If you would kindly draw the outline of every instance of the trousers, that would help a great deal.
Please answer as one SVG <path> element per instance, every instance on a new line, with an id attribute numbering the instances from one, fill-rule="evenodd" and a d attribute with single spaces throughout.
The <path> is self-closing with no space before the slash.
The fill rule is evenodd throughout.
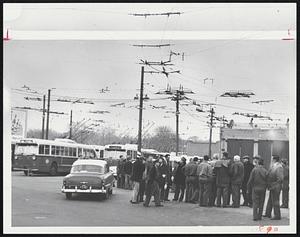
<path id="1" fill-rule="evenodd" d="M 206 181 L 199 180 L 199 205 L 202 206 L 208 206 L 209 204 L 209 198 L 211 194 L 211 183 L 212 182 Z"/>
<path id="2" fill-rule="evenodd" d="M 252 189 L 248 190 L 247 189 L 247 185 L 243 185 L 242 188 L 242 193 L 244 201 L 244 205 L 252 205 Z"/>
<path id="3" fill-rule="evenodd" d="M 125 186 L 124 184 L 126 190 L 127 189 L 131 189 L 132 187 L 130 186 L 132 186 L 130 178 L 130 175 L 129 174 L 125 174 Z"/>
<path id="4" fill-rule="evenodd" d="M 193 196 L 195 195 L 194 192 L 197 191 L 198 187 L 197 187 L 198 185 L 197 184 L 198 180 L 196 176 L 189 176 L 187 177 L 186 178 L 186 192 L 185 201 L 188 202 L 193 201 L 192 197 L 193 198 L 194 198 Z"/>
<path id="5" fill-rule="evenodd" d="M 149 182 L 149 180 L 146 184 L 146 191 L 145 189 L 146 198 L 144 204 L 145 206 L 149 206 L 150 201 L 152 196 L 154 196 L 155 206 L 160 205 L 160 192 L 158 182 L 154 180 L 153 182 Z"/>
<path id="6" fill-rule="evenodd" d="M 260 190 L 254 189 L 252 189 L 252 193 L 253 207 L 253 219 L 254 219 L 258 220 L 262 218 L 263 208 L 265 200 L 265 196 L 266 190 L 264 189 Z"/>
<path id="7" fill-rule="evenodd" d="M 232 189 L 232 196 L 233 206 L 236 207 L 240 207 L 240 193 L 241 185 L 239 184 L 233 184 L 231 185 Z"/>
<path id="8" fill-rule="evenodd" d="M 285 188 L 283 188 L 282 191 L 282 206 L 288 208 L 289 198 L 289 187 Z"/>
<path id="9" fill-rule="evenodd" d="M 133 185 L 132 198 L 132 202 L 138 202 L 139 200 L 138 201 L 138 196 L 140 184 L 140 182 L 133 181 Z"/>
<path id="10" fill-rule="evenodd" d="M 182 201 L 184 197 L 185 187 L 185 185 L 183 184 L 175 184 L 175 189 L 174 200 L 177 201 L 179 197 L 179 201 Z M 180 193 L 180 197 L 179 195 Z"/>
<path id="11" fill-rule="evenodd" d="M 144 200 L 145 186 L 145 180 L 142 180 L 140 183 L 138 195 L 138 202 L 142 202 L 144 201 L 143 198 Z"/>
<path id="12" fill-rule="evenodd" d="M 228 206 L 228 194 L 229 186 L 227 185 L 225 186 L 217 186 L 217 199 L 216 204 L 217 206 L 221 206 L 221 198 L 222 200 L 222 205 L 224 206 Z"/>
<path id="13" fill-rule="evenodd" d="M 209 206 L 214 206 L 215 204 L 216 197 L 217 193 L 217 189 L 216 182 L 215 178 L 212 178 L 211 186 L 211 190 L 209 200 Z"/>
<path id="14" fill-rule="evenodd" d="M 273 208 L 274 212 L 274 218 L 276 218 L 280 219 L 281 217 L 280 207 L 279 203 L 279 199 L 281 188 L 279 187 L 278 189 L 277 187 L 269 191 L 269 196 L 266 209 L 266 216 L 271 216 L 272 210 Z"/>

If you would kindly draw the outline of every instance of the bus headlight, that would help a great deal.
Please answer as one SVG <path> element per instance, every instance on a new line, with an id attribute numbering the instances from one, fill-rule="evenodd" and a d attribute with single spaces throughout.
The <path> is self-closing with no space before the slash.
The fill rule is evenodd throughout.
<path id="1" fill-rule="evenodd" d="M 49 159 L 46 159 L 45 162 L 47 165 L 49 163 Z"/>
<path id="2" fill-rule="evenodd" d="M 36 160 L 36 156 L 32 156 L 32 159 L 35 160 Z"/>
<path id="3" fill-rule="evenodd" d="M 17 160 L 18 158 L 18 156 L 15 156 L 14 159 Z"/>

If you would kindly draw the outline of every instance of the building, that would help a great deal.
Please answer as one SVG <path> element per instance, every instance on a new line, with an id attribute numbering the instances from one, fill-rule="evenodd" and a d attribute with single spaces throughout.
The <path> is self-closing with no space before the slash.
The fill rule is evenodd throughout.
<path id="1" fill-rule="evenodd" d="M 209 154 L 209 142 L 201 142 L 187 141 L 186 146 L 186 154 L 189 156 L 198 156 L 202 157 Z M 212 143 L 211 146 L 211 154 L 220 153 L 220 142 L 218 141 L 219 142 Z"/>
<path id="2" fill-rule="evenodd" d="M 282 158 L 289 159 L 289 144 L 288 127 L 284 127 L 264 128 L 256 126 L 257 127 L 241 128 L 221 128 L 220 134 L 221 140 L 221 151 L 227 151 L 232 158 L 235 155 L 243 156 L 247 155 L 251 157 L 256 155 L 260 155 L 264 159 L 265 167 L 269 168 L 271 160 L 272 155 L 278 155 Z"/>

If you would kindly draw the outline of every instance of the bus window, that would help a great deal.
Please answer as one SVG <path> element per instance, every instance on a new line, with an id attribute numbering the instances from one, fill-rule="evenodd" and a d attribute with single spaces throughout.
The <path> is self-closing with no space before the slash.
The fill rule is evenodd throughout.
<path id="1" fill-rule="evenodd" d="M 55 148 L 55 155 L 59 155 L 60 148 L 61 147 L 57 146 Z"/>
<path id="2" fill-rule="evenodd" d="M 51 146 L 51 155 L 55 155 L 56 147 L 57 146 Z"/>
<path id="3" fill-rule="evenodd" d="M 44 145 L 39 145 L 39 154 L 44 154 Z"/>
<path id="4" fill-rule="evenodd" d="M 48 154 L 49 155 L 50 150 L 50 146 L 49 145 L 45 145 L 45 154 Z"/>
<path id="5" fill-rule="evenodd" d="M 104 151 L 102 150 L 100 150 L 100 158 L 103 158 L 104 154 Z"/>
<path id="6" fill-rule="evenodd" d="M 76 157 L 76 148 L 72 148 L 72 152 L 73 150 L 72 155 L 72 156 Z M 70 155 L 71 155 L 71 154 L 70 153 Z"/>
<path id="7" fill-rule="evenodd" d="M 68 148 L 69 147 L 64 147 L 64 156 L 68 156 L 69 155 Z"/>
<path id="8" fill-rule="evenodd" d="M 63 156 L 64 156 L 64 147 L 60 147 L 60 155 Z"/>
<path id="9" fill-rule="evenodd" d="M 78 157 L 81 157 L 82 155 L 82 148 L 78 148 Z"/>
<path id="10" fill-rule="evenodd" d="M 131 151 L 129 150 L 127 150 L 127 156 L 131 156 Z"/>

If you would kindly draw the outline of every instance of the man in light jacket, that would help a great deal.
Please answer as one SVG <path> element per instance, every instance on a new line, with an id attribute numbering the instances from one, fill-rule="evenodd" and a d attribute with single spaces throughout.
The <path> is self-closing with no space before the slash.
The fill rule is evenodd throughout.
<path id="1" fill-rule="evenodd" d="M 206 155 L 205 155 L 203 160 L 204 161 L 200 163 L 197 169 L 197 173 L 199 180 L 199 206 L 203 206 L 207 207 L 209 203 L 209 198 L 211 194 L 212 182 L 212 172 L 213 174 L 212 166 L 208 163 L 209 159 L 210 158 Z"/>
<path id="2" fill-rule="evenodd" d="M 272 164 L 270 169 L 268 173 L 268 181 L 269 197 L 266 210 L 264 217 L 268 217 L 272 220 L 280 220 L 281 218 L 279 199 L 279 198 L 282 187 L 282 183 L 284 178 L 283 169 L 282 165 L 281 165 L 279 156 L 275 155 L 274 155 L 272 159 Z M 271 217 L 272 209 L 274 209 L 274 216 L 272 219 Z"/>

